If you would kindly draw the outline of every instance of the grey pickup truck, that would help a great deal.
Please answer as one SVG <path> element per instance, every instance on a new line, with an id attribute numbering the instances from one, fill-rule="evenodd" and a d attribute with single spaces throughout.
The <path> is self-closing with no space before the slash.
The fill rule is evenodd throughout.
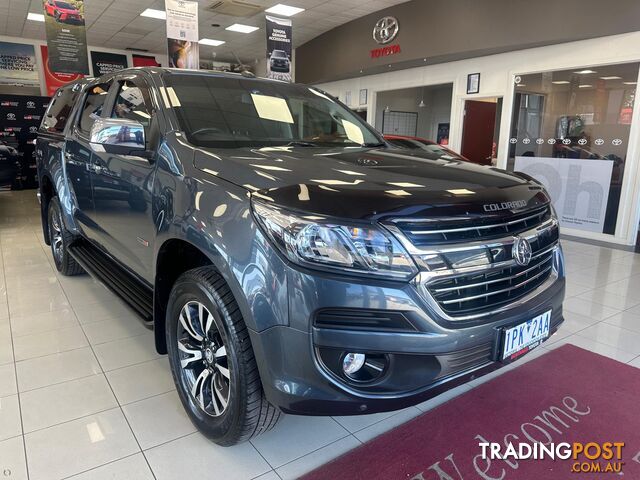
<path id="1" fill-rule="evenodd" d="M 242 442 L 276 425 L 281 412 L 306 415 L 358 415 L 411 406 L 514 360 L 544 342 L 563 323 L 564 269 L 557 217 L 543 186 L 525 175 L 474 165 L 448 151 L 409 150 L 393 146 L 334 97 L 314 87 L 213 72 L 145 68 L 131 69 L 66 85 L 55 94 L 42 122 L 36 147 L 44 239 L 50 244 L 57 269 L 66 276 L 88 272 L 125 301 L 155 333 L 156 351 L 168 354 L 176 388 L 190 418 L 202 433 L 222 446 Z"/>

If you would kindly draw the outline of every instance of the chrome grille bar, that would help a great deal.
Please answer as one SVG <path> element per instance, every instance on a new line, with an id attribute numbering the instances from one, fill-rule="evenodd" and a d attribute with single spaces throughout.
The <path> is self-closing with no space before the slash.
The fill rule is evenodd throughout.
<path id="1" fill-rule="evenodd" d="M 443 234 L 466 231 L 477 230 L 482 230 L 506 227 L 511 225 L 515 225 L 519 223 L 525 223 L 533 218 L 540 217 L 545 214 L 545 210 L 543 210 L 538 213 L 516 220 L 500 223 L 465 227 L 437 230 L 424 230 L 410 231 L 411 234 L 419 235 L 438 234 Z"/>
<path id="2" fill-rule="evenodd" d="M 516 285 L 507 288 L 489 292 L 482 294 L 466 297 L 459 298 L 451 300 L 439 301 L 445 305 L 466 302 L 483 298 L 486 298 L 491 296 L 509 292 L 522 287 L 533 281 L 549 271 L 553 267 L 550 265 L 544 269 L 544 270 L 533 276 Z M 510 280 L 508 278 L 504 280 Z"/>
<path id="3" fill-rule="evenodd" d="M 509 281 L 520 277 L 526 275 L 533 270 L 537 269 L 542 265 L 550 260 L 552 258 L 548 258 L 548 259 L 512 276 L 471 284 L 460 285 L 452 287 L 440 288 L 436 288 L 432 290 L 435 293 L 444 293 L 452 291 L 474 288 L 501 282 Z"/>

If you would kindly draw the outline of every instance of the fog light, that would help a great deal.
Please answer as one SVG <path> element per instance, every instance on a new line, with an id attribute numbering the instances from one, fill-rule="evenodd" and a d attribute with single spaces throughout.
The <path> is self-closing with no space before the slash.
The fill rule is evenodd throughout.
<path id="1" fill-rule="evenodd" d="M 347 375 L 353 375 L 361 369 L 364 364 L 366 356 L 360 353 L 347 353 L 343 360 L 343 372 Z"/>

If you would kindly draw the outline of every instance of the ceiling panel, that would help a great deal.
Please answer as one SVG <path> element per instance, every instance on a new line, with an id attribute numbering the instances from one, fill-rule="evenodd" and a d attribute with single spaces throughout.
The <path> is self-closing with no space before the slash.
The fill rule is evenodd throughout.
<path id="1" fill-rule="evenodd" d="M 139 16 L 146 8 L 164 9 L 164 0 L 85 0 L 88 43 L 92 46 L 108 48 L 139 48 L 155 53 L 165 53 L 164 33 L 165 29 L 163 21 Z M 264 11 L 249 18 L 238 18 L 217 14 L 206 9 L 215 0 L 200 0 L 200 37 L 224 40 L 225 44 L 219 47 L 202 46 L 201 51 L 204 58 L 212 58 L 215 51 L 217 61 L 234 61 L 235 53 L 244 62 L 251 63 L 265 55 L 266 45 Z M 399 0 L 246 0 L 266 9 L 280 2 L 307 9 L 292 18 L 294 27 L 293 38 L 294 48 L 335 27 L 356 18 L 405 1 Z M 25 20 L 28 12 L 42 13 L 42 0 L 0 0 L 0 35 L 6 35 L 39 39 L 44 39 L 44 24 Z M 235 23 L 241 23 L 260 27 L 258 31 L 248 34 L 225 31 L 225 27 Z M 211 25 L 220 24 L 219 28 Z"/>

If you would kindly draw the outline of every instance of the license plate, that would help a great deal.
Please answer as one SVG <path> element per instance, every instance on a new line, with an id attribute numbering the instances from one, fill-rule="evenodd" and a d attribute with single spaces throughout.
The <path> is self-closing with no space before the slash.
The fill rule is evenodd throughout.
<path id="1" fill-rule="evenodd" d="M 549 337 L 550 330 L 551 310 L 550 310 L 532 319 L 513 327 L 504 329 L 503 334 L 501 360 L 514 360 L 524 354 L 540 345 L 545 338 Z"/>

